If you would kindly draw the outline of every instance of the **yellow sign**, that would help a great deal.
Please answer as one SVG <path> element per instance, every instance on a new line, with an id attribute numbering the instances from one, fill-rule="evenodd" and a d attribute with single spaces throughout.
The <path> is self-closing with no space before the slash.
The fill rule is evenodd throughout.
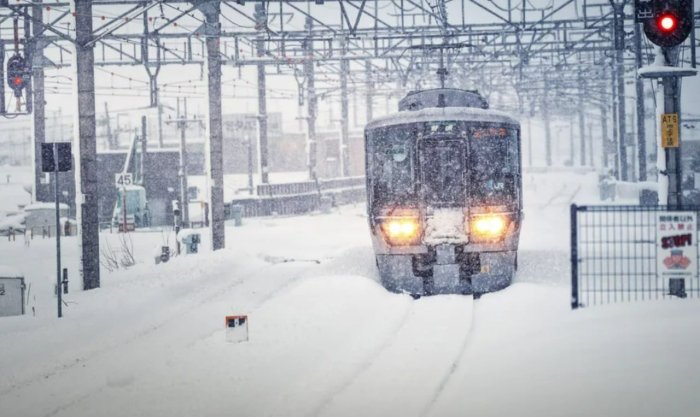
<path id="1" fill-rule="evenodd" d="M 678 113 L 665 113 L 661 115 L 661 144 L 663 148 L 675 148 L 679 147 L 679 130 Z"/>

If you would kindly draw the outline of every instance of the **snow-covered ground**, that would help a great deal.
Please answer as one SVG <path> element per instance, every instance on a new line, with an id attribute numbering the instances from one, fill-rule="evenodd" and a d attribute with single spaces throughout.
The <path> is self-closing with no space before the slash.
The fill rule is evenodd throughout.
<path id="1" fill-rule="evenodd" d="M 173 233 L 159 231 L 130 233 L 138 264 L 128 269 L 103 270 L 101 289 L 79 292 L 76 238 L 64 238 L 64 262 L 71 272 L 71 288 L 62 320 L 55 317 L 53 240 L 34 239 L 28 247 L 21 242 L 0 241 L 0 261 L 22 271 L 31 285 L 28 315 L 0 319 L 0 416 L 358 416 L 691 416 L 700 413 L 700 356 L 700 301 L 691 299 L 614 305 L 570 311 L 569 290 L 569 204 L 597 201 L 596 175 L 541 174 L 525 176 L 526 217 L 521 242 L 520 267 L 513 286 L 475 301 L 469 296 L 439 296 L 417 299 L 387 292 L 378 284 L 363 205 L 343 207 L 329 214 L 244 220 L 243 227 L 227 226 L 226 249 L 212 253 L 205 246 L 200 254 L 176 257 L 166 264 L 154 265 L 153 254 L 159 245 L 175 242 Z M 249 315 L 249 342 L 226 343 L 224 315 Z M 122 235 L 105 233 L 100 240 L 119 251 Z"/>

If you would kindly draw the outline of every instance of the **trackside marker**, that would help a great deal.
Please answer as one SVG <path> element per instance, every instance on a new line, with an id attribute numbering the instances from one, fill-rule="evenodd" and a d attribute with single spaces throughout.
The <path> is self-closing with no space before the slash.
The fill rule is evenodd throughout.
<path id="1" fill-rule="evenodd" d="M 226 342 L 233 343 L 237 343 L 247 341 L 249 340 L 248 329 L 248 319 L 247 315 L 234 315 L 225 317 L 226 335 Z"/>

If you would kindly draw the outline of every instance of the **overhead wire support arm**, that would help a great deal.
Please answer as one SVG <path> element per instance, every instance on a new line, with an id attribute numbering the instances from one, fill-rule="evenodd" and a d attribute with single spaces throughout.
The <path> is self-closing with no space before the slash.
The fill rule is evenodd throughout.
<path id="1" fill-rule="evenodd" d="M 102 26 L 93 31 L 93 39 L 85 46 L 92 46 L 107 36 L 115 32 L 119 29 L 137 18 L 152 8 L 160 4 L 162 2 L 158 1 L 156 2 L 152 2 L 145 5 L 137 5 L 116 17 Z"/>

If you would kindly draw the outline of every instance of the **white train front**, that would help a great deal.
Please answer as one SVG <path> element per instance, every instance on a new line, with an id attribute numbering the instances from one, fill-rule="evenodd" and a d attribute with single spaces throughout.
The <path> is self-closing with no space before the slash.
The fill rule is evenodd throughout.
<path id="1" fill-rule="evenodd" d="M 366 126 L 365 135 L 368 215 L 377 265 L 384 286 L 391 291 L 409 293 L 415 296 L 446 293 L 480 294 L 501 289 L 509 285 L 517 265 L 517 249 L 522 216 L 522 190 L 520 144 L 520 123 L 504 113 L 488 109 L 488 104 L 477 92 L 453 89 L 435 89 L 410 93 L 400 102 L 398 113 L 373 120 Z"/>

